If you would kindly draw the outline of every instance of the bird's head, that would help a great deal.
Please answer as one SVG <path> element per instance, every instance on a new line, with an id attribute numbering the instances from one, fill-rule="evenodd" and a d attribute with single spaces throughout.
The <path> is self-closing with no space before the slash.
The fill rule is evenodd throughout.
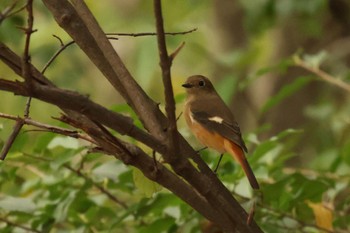
<path id="1" fill-rule="evenodd" d="M 182 86 L 185 87 L 188 94 L 192 94 L 209 93 L 215 91 L 213 86 L 209 79 L 201 75 L 192 75 L 194 76 L 190 76 Z"/>

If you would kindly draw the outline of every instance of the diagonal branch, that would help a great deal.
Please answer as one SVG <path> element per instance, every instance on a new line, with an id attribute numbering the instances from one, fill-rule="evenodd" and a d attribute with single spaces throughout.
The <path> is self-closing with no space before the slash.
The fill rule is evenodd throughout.
<path id="1" fill-rule="evenodd" d="M 294 56 L 293 59 L 296 65 L 316 75 L 322 80 L 338 87 L 348 92 L 350 92 L 350 84 L 343 81 L 334 77 L 322 70 L 317 67 L 314 67 L 309 65 L 303 60 L 299 57 L 298 56 Z"/>
<path id="2" fill-rule="evenodd" d="M 23 122 L 21 120 L 17 120 L 13 130 L 3 147 L 0 153 L 0 160 L 5 160 L 6 156 L 11 148 L 22 127 L 23 127 Z"/>

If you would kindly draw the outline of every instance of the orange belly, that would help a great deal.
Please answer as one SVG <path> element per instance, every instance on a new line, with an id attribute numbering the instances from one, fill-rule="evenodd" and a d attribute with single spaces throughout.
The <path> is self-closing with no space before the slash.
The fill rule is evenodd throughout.
<path id="1" fill-rule="evenodd" d="M 204 145 L 208 147 L 216 150 L 220 153 L 224 153 L 226 152 L 225 148 L 224 143 L 225 138 L 216 133 L 213 133 L 207 130 L 198 123 L 194 122 L 190 125 L 190 127 L 193 133 L 200 142 Z"/>

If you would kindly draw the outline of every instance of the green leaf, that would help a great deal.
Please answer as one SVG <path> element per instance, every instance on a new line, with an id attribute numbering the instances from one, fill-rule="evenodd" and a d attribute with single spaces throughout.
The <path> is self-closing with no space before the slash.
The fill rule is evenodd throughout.
<path id="1" fill-rule="evenodd" d="M 340 148 L 340 153 L 343 160 L 349 165 L 350 165 L 350 142 L 346 143 L 343 147 Z"/>
<path id="2" fill-rule="evenodd" d="M 48 149 L 53 149 L 57 147 L 61 147 L 69 149 L 77 149 L 80 147 L 79 142 L 77 139 L 70 137 L 58 136 L 54 138 L 53 138 L 48 145 Z"/>
<path id="3" fill-rule="evenodd" d="M 261 113 L 265 113 L 273 107 L 279 104 L 288 97 L 290 97 L 291 96 L 304 87 L 312 80 L 312 78 L 308 76 L 303 76 L 296 78 L 293 82 L 282 87 L 280 91 L 274 96 L 269 99 L 264 105 L 261 110 Z"/>
<path id="4" fill-rule="evenodd" d="M 160 185 L 150 180 L 146 177 L 143 174 L 139 169 L 134 168 L 133 171 L 133 176 L 134 182 L 137 188 L 147 197 L 151 197 L 154 193 L 159 192 L 162 188 Z"/>
<path id="5" fill-rule="evenodd" d="M 61 147 L 54 149 L 54 158 L 50 163 L 50 167 L 55 170 L 56 170 L 66 163 L 71 161 L 83 148 L 81 148 L 77 150 L 67 149 Z"/>
<path id="6" fill-rule="evenodd" d="M 259 159 L 266 155 L 266 153 L 267 153 L 275 148 L 278 144 L 277 142 L 268 140 L 270 141 L 266 141 L 258 145 L 251 157 L 249 157 L 249 161 L 253 163 L 257 162 Z"/>
<path id="7" fill-rule="evenodd" d="M 67 215 L 71 205 L 75 198 L 78 191 L 76 190 L 68 190 L 65 195 L 64 193 L 61 199 L 57 205 L 54 212 L 54 216 L 56 220 L 56 222 L 60 222 L 64 221 L 67 217 Z"/>
<path id="8" fill-rule="evenodd" d="M 174 219 L 170 217 L 166 217 L 168 218 L 163 218 L 159 219 L 152 223 L 147 226 L 140 227 L 139 231 L 137 232 L 142 233 L 156 233 L 154 232 L 161 233 L 166 233 L 171 232 L 170 229 L 175 223 L 175 219 Z"/>
<path id="9" fill-rule="evenodd" d="M 17 197 L 7 196 L 0 200 L 0 209 L 3 209 L 9 211 L 18 211 L 28 213 L 33 213 L 36 208 L 36 204 L 34 203 L 32 199 L 28 198 L 21 198 Z"/>
<path id="10" fill-rule="evenodd" d="M 263 190 L 264 202 L 278 209 L 283 209 L 285 210 L 289 208 L 289 204 L 288 204 L 293 198 L 293 196 L 289 193 L 284 190 L 286 190 L 286 186 L 288 183 L 288 179 L 283 179 L 281 180 L 276 182 L 272 184 L 265 186 L 263 186 Z"/>
<path id="11" fill-rule="evenodd" d="M 302 58 L 307 65 L 315 68 L 319 68 L 319 67 L 323 61 L 327 58 L 328 55 L 326 51 L 323 50 L 316 54 L 311 55 L 309 54 L 305 54 Z"/>
<path id="12" fill-rule="evenodd" d="M 299 201 L 311 200 L 312 201 L 317 202 L 321 201 L 324 192 L 329 188 L 327 184 L 318 180 L 311 180 L 307 178 L 299 173 L 296 173 L 292 175 L 291 180 L 291 185 L 293 189 L 294 197 L 294 201 L 298 202 Z"/>
<path id="13" fill-rule="evenodd" d="M 110 179 L 116 182 L 118 182 L 118 176 L 128 171 L 129 169 L 127 166 L 122 163 L 118 161 L 112 160 L 114 161 L 109 161 L 104 163 L 97 167 L 92 170 L 92 174 L 94 175 L 99 179 L 96 179 L 100 181 L 106 178 Z"/>

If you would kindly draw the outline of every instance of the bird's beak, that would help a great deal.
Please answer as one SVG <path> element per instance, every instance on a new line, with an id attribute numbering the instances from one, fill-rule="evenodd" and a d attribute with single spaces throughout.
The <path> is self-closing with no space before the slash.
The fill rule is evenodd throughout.
<path id="1" fill-rule="evenodd" d="M 184 83 L 182 86 L 185 88 L 189 88 L 193 87 L 193 85 L 189 83 Z"/>

